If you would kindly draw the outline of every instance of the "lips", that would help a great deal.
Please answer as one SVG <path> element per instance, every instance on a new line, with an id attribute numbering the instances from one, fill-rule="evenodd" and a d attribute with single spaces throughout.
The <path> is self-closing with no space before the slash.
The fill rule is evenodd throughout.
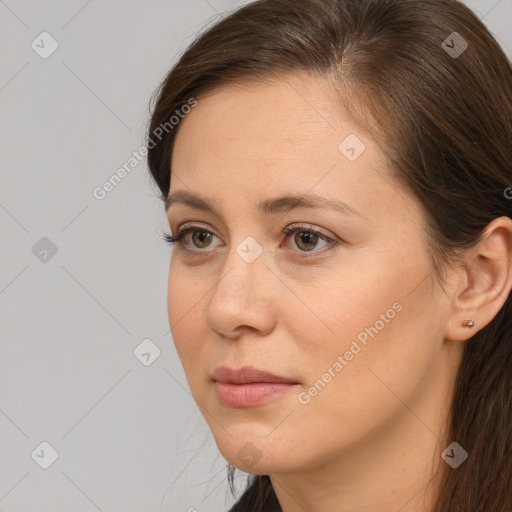
<path id="1" fill-rule="evenodd" d="M 211 376 L 219 399 L 220 403 L 227 407 L 234 408 L 247 408 L 259 406 L 275 400 L 288 394 L 291 390 L 296 388 L 299 383 L 289 378 L 280 376 L 248 366 L 236 370 L 223 366 L 215 369 Z"/>
<path id="2" fill-rule="evenodd" d="M 213 380 L 221 383 L 236 384 L 267 383 L 298 384 L 298 382 L 292 379 L 280 376 L 248 366 L 242 367 L 241 369 L 235 370 L 225 366 L 215 368 L 211 376 Z"/>

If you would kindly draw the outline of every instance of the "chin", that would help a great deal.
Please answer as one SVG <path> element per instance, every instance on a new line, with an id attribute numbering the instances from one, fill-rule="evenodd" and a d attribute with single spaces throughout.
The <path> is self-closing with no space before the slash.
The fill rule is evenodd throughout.
<path id="1" fill-rule="evenodd" d="M 300 460 L 297 460 L 297 450 L 293 448 L 293 442 L 289 447 L 283 446 L 282 440 L 272 440 L 253 435 L 238 436 L 231 438 L 226 434 L 221 441 L 216 439 L 218 449 L 226 460 L 238 469 L 247 473 L 264 475 L 272 473 L 284 473 L 293 472 L 300 464 Z"/>

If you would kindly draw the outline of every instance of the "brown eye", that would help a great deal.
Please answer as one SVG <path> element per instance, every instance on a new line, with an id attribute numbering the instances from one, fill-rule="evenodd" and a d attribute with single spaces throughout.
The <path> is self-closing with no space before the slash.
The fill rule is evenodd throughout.
<path id="1" fill-rule="evenodd" d="M 217 236 L 209 231 L 201 227 L 193 225 L 179 229 L 176 235 L 165 234 L 163 238 L 167 243 L 172 244 L 179 243 L 184 249 L 190 253 L 207 252 L 205 251 L 197 251 L 193 248 L 202 249 L 207 248 L 211 243 L 212 238 Z M 190 244 L 189 235 L 192 240 L 192 244 Z"/>
<path id="2" fill-rule="evenodd" d="M 315 248 L 318 242 L 319 237 L 316 233 L 309 231 L 297 231 L 294 237 L 295 242 L 299 248 L 305 251 L 309 251 Z"/>
<path id="3" fill-rule="evenodd" d="M 335 247 L 338 243 L 337 241 L 332 239 L 326 235 L 306 225 L 287 226 L 282 233 L 292 240 L 296 248 L 295 252 L 299 253 L 298 256 L 306 257 L 306 254 L 299 254 L 302 253 L 312 253 L 311 256 L 322 253 L 319 249 L 321 249 L 327 246 Z M 323 242 L 324 246 L 318 247 L 319 242 Z M 324 254 L 326 251 L 322 251 Z"/>
<path id="4" fill-rule="evenodd" d="M 210 242 L 213 235 L 209 232 L 205 231 L 196 230 L 191 232 L 192 236 L 192 240 L 194 245 L 199 248 L 203 248 L 207 247 L 207 242 Z"/>

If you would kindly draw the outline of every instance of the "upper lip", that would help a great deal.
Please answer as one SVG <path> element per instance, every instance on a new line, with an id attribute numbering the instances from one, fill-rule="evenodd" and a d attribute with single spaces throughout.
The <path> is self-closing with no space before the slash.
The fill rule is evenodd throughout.
<path id="1" fill-rule="evenodd" d="M 224 366 L 216 367 L 211 376 L 214 380 L 223 383 L 243 384 L 254 383 L 284 383 L 297 384 L 297 382 L 292 379 L 275 375 L 271 373 L 254 368 L 249 366 L 245 366 L 237 370 Z"/>

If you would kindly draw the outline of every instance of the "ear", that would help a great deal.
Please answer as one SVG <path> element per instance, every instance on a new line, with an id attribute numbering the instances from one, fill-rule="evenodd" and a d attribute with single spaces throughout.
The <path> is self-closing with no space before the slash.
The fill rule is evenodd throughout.
<path id="1" fill-rule="evenodd" d="M 479 243 L 465 252 L 461 261 L 461 266 L 452 297 L 452 304 L 451 313 L 445 331 L 445 340 L 465 341 L 492 321 L 504 304 L 508 297 L 512 287 L 512 220 L 508 217 L 499 217 L 490 222 L 484 231 Z M 471 328 L 465 327 L 462 323 L 466 320 L 473 320 L 476 325 Z"/>

